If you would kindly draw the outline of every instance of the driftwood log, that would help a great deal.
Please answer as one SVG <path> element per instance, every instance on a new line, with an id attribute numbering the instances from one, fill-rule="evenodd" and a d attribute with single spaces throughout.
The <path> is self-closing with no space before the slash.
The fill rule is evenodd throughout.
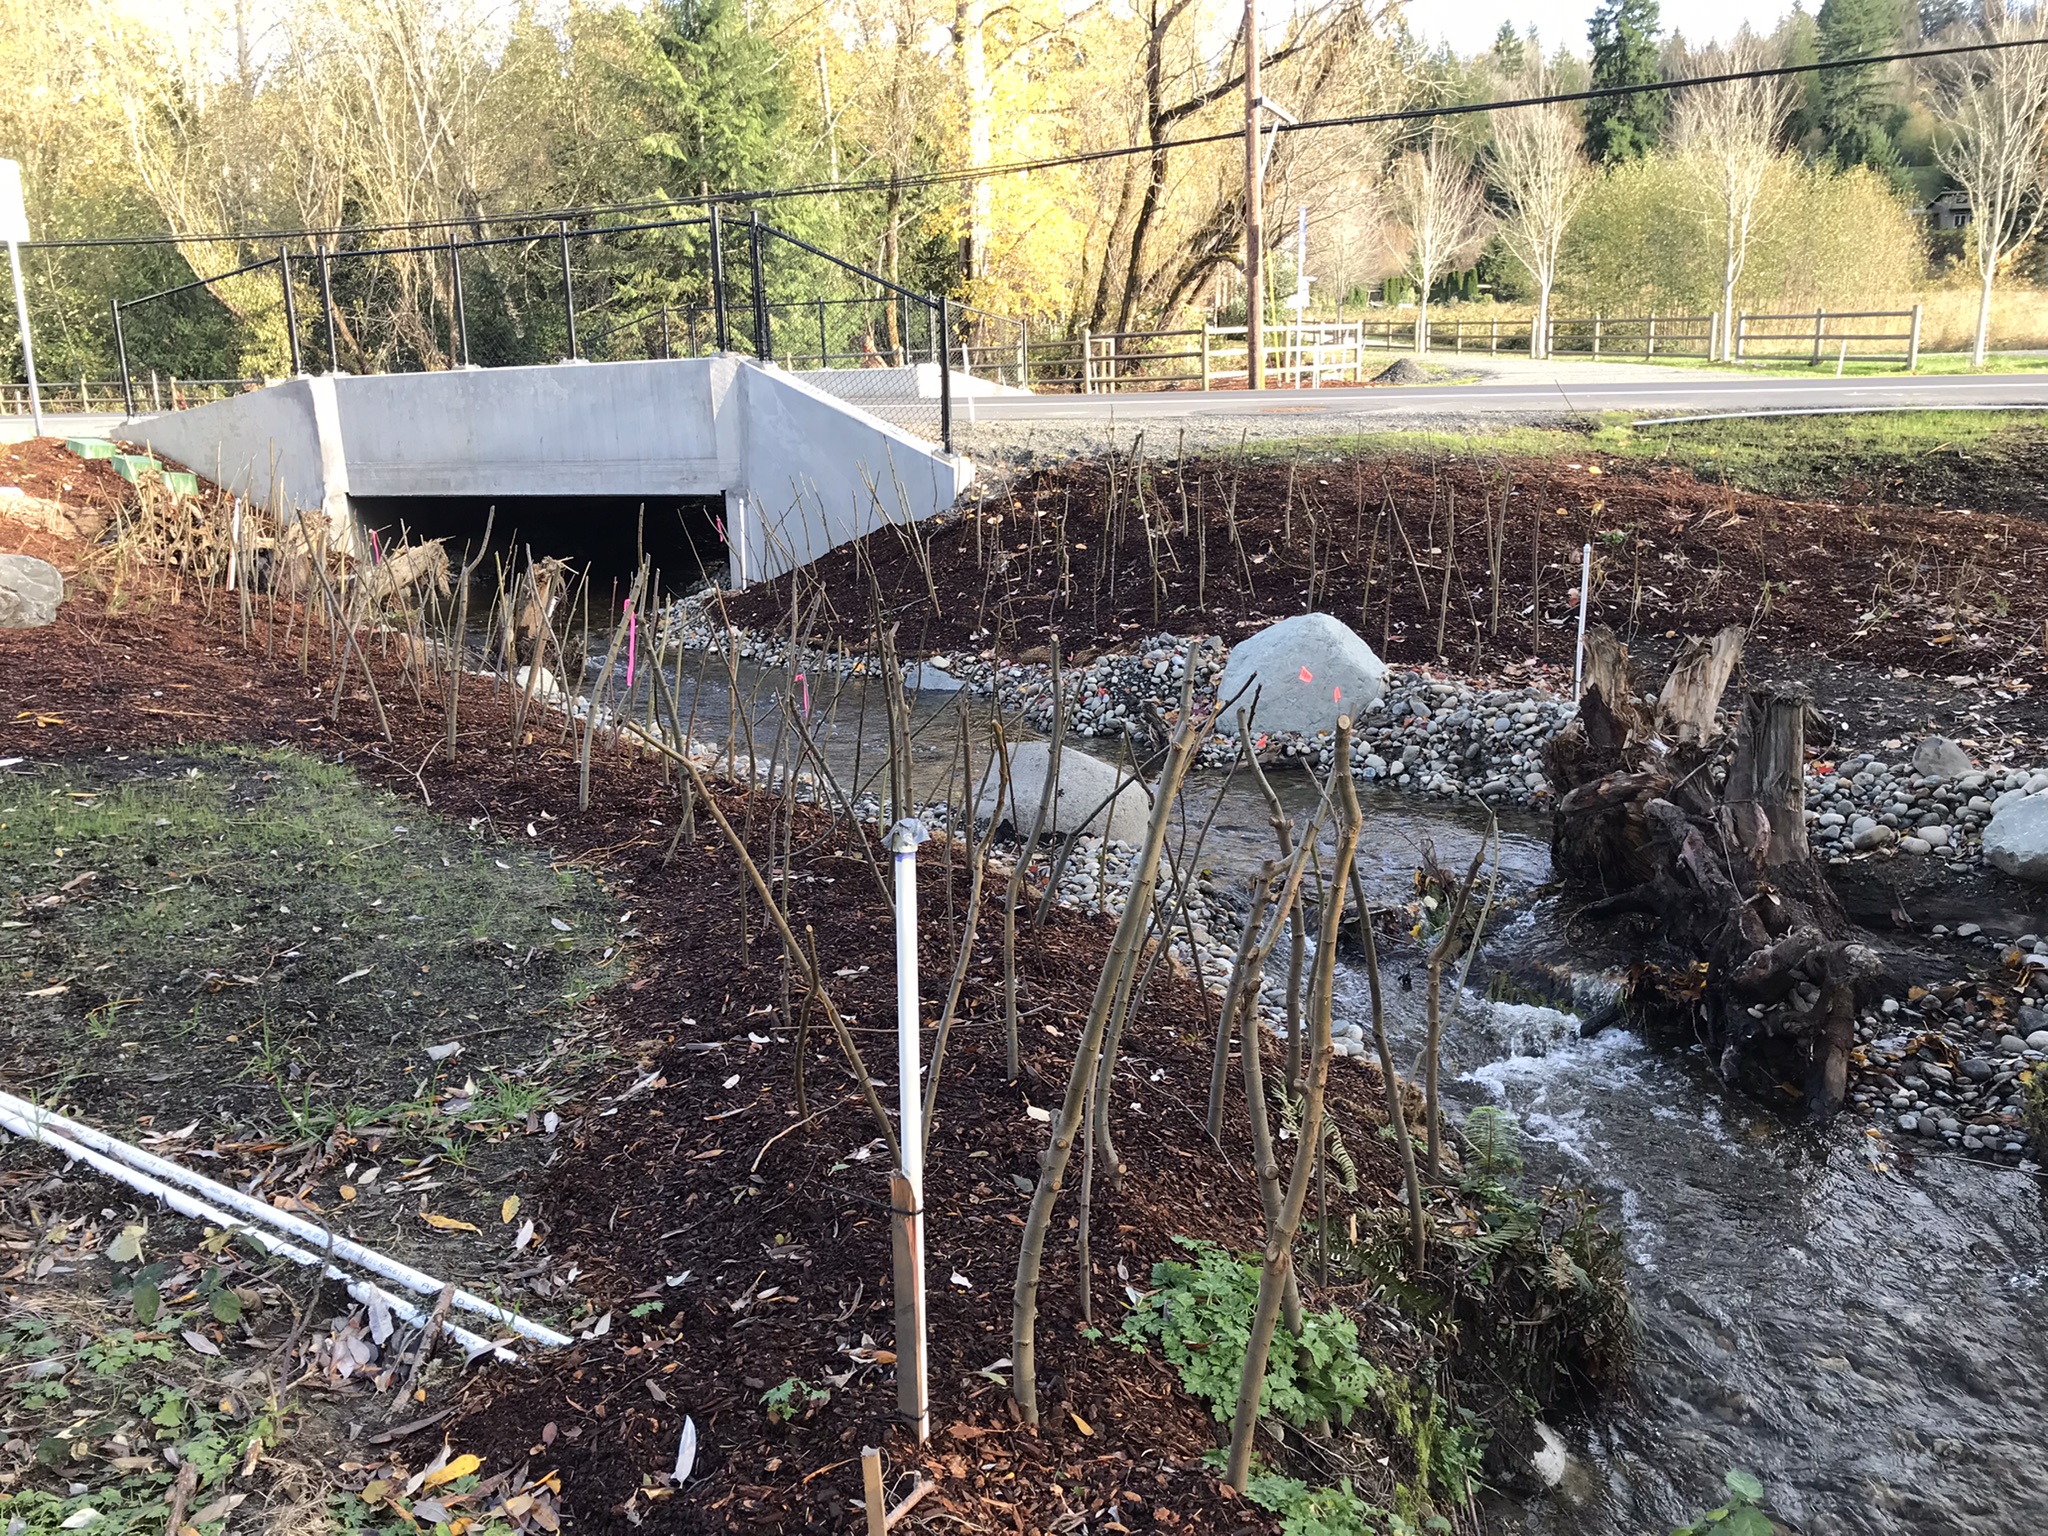
<path id="1" fill-rule="evenodd" d="M 1547 770 L 1559 797 L 1553 829 L 1553 860 L 1566 881 L 1595 895 L 1578 919 L 1647 918 L 1648 953 L 1639 1005 L 1684 1014 L 1718 1055 L 1723 1077 L 1793 1087 L 1817 1115 L 1831 1114 L 1844 1100 L 1858 1008 L 1887 987 L 1882 961 L 1852 927 L 1806 839 L 1803 782 L 1808 695 L 1796 687 L 1749 683 L 1725 714 L 1721 704 L 1742 655 L 1744 630 L 1732 627 L 1684 644 L 1653 706 L 1638 704 L 1625 647 L 1606 629 L 1589 632 L 1586 683 L 1577 716 L 1546 748 Z"/>

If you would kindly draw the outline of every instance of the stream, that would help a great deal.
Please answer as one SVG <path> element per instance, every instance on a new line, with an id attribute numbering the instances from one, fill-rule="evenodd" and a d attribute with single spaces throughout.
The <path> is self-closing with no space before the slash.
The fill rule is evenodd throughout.
<path id="1" fill-rule="evenodd" d="M 1446 1034 L 1446 1082 L 1456 1110 L 1495 1103 L 1520 1119 L 1531 1179 L 1588 1186 L 1623 1233 L 1642 1335 L 1631 1391 L 1582 1419 L 1554 1424 L 1568 1451 L 1561 1477 L 1543 1493 L 1490 1499 L 1491 1528 L 1543 1536 L 1657 1536 L 1719 1501 L 1724 1471 L 1741 1466 L 1764 1480 L 1770 1512 L 1808 1536 L 2035 1536 L 2048 1530 L 2048 1331 L 2048 1229 L 2033 1175 L 1895 1148 L 1847 1115 L 1828 1129 L 1795 1126 L 1721 1090 L 1702 1055 L 1616 1027 L 1582 1039 L 1575 1014 L 1528 1003 L 1489 1003 L 1482 994 L 1489 975 L 1548 977 L 1551 996 L 1595 1000 L 1612 985 L 1575 957 L 1556 898 L 1539 891 L 1549 875 L 1548 821 L 1523 813 L 1501 817 L 1501 915 Z M 1361 785 L 1368 891 L 1406 900 L 1425 839 L 1448 867 L 1462 869 L 1488 832 L 1482 812 Z M 1265 805 L 1249 777 L 1204 771 L 1190 779 L 1190 815 L 1198 822 L 1222 796 L 1202 860 L 1225 884 L 1249 874 L 1274 852 Z M 812 702 L 819 749 L 846 784 L 881 767 L 883 710 L 859 711 L 860 684 L 824 682 Z M 953 771 L 955 696 L 931 687 L 915 695 L 916 788 L 932 795 Z M 1422 1034 L 1423 989 L 1387 988 L 1400 1061 L 1414 1061 Z M 764 758 L 779 711 L 769 700 L 781 677 L 745 670 Z M 725 738 L 731 698 L 722 678 L 696 700 L 698 736 Z M 1363 972 L 1340 965 L 1339 1017 L 1370 1026 Z M 1315 798 L 1305 774 L 1273 776 L 1290 812 L 1305 811 Z M 698 657 L 679 671 L 687 714 Z"/>

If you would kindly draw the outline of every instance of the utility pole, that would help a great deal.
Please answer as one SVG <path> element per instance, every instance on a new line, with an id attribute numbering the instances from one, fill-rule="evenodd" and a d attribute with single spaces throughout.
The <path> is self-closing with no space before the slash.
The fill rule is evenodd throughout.
<path id="1" fill-rule="evenodd" d="M 30 240 L 19 164 L 14 161 L 0 158 L 0 241 L 6 244 L 13 285 L 18 325 L 34 435 L 43 435 L 43 421 L 23 279 L 19 258 L 19 245 Z"/>
<path id="2" fill-rule="evenodd" d="M 1263 256 L 1262 161 L 1259 142 L 1261 111 L 1259 71 L 1260 44 L 1256 0 L 1246 0 L 1244 24 L 1245 70 L 1244 78 L 1245 102 L 1246 242 L 1245 246 L 1246 326 L 1249 389 L 1264 389 L 1265 380 L 1263 345 Z"/>

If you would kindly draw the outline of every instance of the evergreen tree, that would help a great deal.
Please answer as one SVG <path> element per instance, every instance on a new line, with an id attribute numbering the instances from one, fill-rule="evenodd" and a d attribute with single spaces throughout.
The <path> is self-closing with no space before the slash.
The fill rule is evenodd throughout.
<path id="1" fill-rule="evenodd" d="M 1918 7 L 1920 31 L 1923 40 L 1933 41 L 1951 28 L 1968 23 L 1972 19 L 1973 7 L 1968 0 L 1920 0 Z"/>
<path id="2" fill-rule="evenodd" d="M 1492 62 L 1497 72 L 1504 78 L 1513 79 L 1521 76 L 1527 64 L 1527 49 L 1522 37 L 1515 32 L 1512 22 L 1503 21 L 1490 50 Z"/>
<path id="3" fill-rule="evenodd" d="M 665 0 L 650 22 L 662 66 L 651 84 L 659 130 L 644 139 L 644 148 L 659 164 L 668 190 L 678 195 L 772 187 L 795 171 L 788 146 L 804 137 L 794 132 L 799 97 L 773 41 L 747 25 L 735 0 Z"/>
<path id="4" fill-rule="evenodd" d="M 1888 126 L 1897 106 L 1894 89 L 1879 65 L 1823 71 L 1816 76 L 1812 102 L 1821 157 L 1842 168 L 1863 164 L 1882 171 L 1895 167 L 1900 159 Z M 1822 63 L 1889 52 L 1897 42 L 1902 16 L 1896 0 L 1825 0 L 1818 11 L 1817 47 Z"/>
<path id="5" fill-rule="evenodd" d="M 1603 0 L 1591 18 L 1588 35 L 1592 48 L 1592 84 L 1595 89 L 1651 84 L 1659 78 L 1658 41 L 1660 18 L 1657 0 Z M 1586 118 L 1588 151 L 1601 162 L 1614 163 L 1642 156 L 1657 144 L 1665 119 L 1665 102 L 1656 92 L 1596 99 L 1588 104 Z"/>

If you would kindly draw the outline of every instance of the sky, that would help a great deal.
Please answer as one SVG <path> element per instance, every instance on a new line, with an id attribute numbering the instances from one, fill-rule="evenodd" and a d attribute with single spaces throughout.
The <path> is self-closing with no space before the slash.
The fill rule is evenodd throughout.
<path id="1" fill-rule="evenodd" d="M 1587 55 L 1587 20 L 1595 7 L 1594 0 L 1411 0 L 1405 11 L 1412 31 L 1420 38 L 1447 40 L 1458 55 L 1472 54 L 1490 45 L 1504 19 L 1523 32 L 1532 24 L 1537 28 L 1547 55 L 1561 42 L 1581 56 Z M 1727 41 L 1746 21 L 1756 33 L 1768 33 L 1791 7 L 1791 0 L 1663 0 L 1660 11 L 1665 32 L 1679 31 L 1692 43 Z"/>

